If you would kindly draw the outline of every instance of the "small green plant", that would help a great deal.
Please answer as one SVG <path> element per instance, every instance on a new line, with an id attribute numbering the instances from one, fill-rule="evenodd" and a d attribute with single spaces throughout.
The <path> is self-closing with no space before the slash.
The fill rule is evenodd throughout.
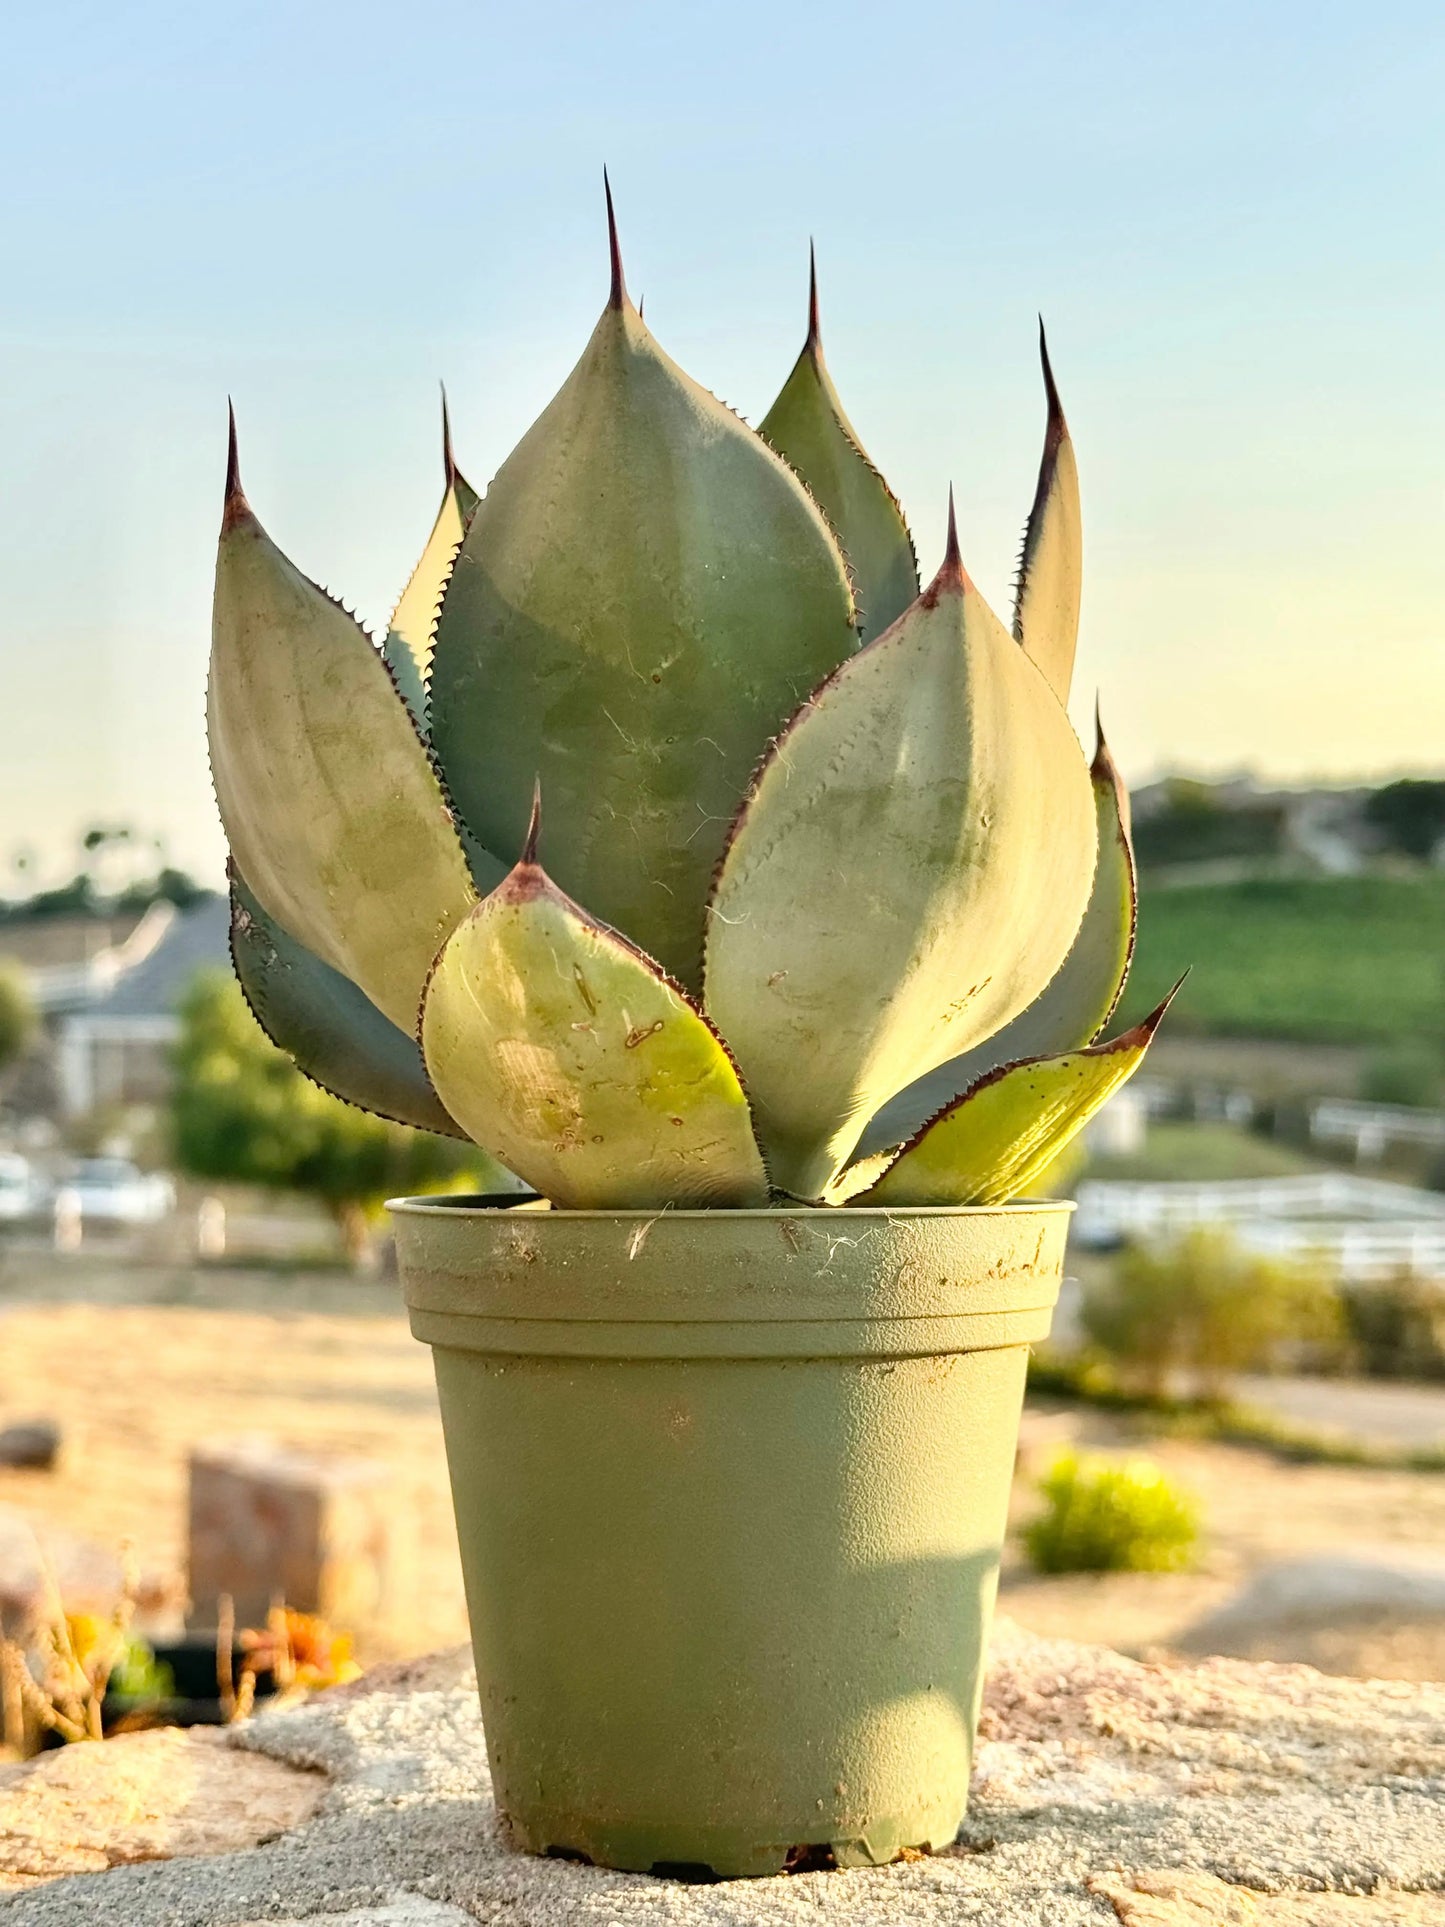
<path id="1" fill-rule="evenodd" d="M 176 1690 L 173 1670 L 168 1663 L 158 1660 L 149 1643 L 133 1631 L 122 1641 L 107 1682 L 107 1693 L 121 1699 L 149 1705 L 173 1698 Z"/>
<path id="2" fill-rule="evenodd" d="M 1083 1571 L 1178 1571 L 1190 1565 L 1200 1532 L 1196 1502 L 1169 1482 L 1154 1462 L 1140 1456 L 1117 1462 L 1100 1456 L 1081 1456 L 1071 1451 L 1060 1454 L 1038 1485 L 1045 1508 L 1028 1526 L 1024 1536 L 1027 1553 L 1036 1570 L 1048 1573 Z"/>
<path id="3" fill-rule="evenodd" d="M 612 288 L 599 323 L 562 388 L 480 496 L 458 471 L 444 420 L 445 493 L 433 530 L 380 647 L 272 543 L 242 491 L 233 428 L 216 582 L 208 709 L 211 768 L 232 859 L 235 967 L 262 1026 L 318 1084 L 368 1109 L 476 1142 L 561 1208 L 763 1207 L 774 1198 L 883 1207 L 998 1203 L 1026 1190 L 1141 1059 L 1168 1002 L 1103 1043 L 1130 962 L 1136 911 L 1127 799 L 1101 739 L 1091 768 L 1066 716 L 1078 624 L 1082 531 L 1075 454 L 1047 356 L 1045 447 L 1023 544 L 1012 627 L 998 620 L 964 570 L 951 506 L 942 567 L 924 587 L 903 513 L 846 416 L 823 356 L 815 281 L 804 349 L 756 432 L 671 362 L 627 295 L 608 193 Z"/>

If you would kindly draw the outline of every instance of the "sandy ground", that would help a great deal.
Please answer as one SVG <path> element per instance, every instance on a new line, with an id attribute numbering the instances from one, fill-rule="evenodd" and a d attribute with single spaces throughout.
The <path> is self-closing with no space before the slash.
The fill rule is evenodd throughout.
<path id="1" fill-rule="evenodd" d="M 364 1644 L 366 1657 L 404 1656 L 460 1642 L 466 1626 L 429 1353 L 411 1338 L 392 1286 L 229 1272 L 159 1281 L 169 1303 L 26 1302 L 13 1273 L 0 1294 L 0 1424 L 44 1413 L 60 1418 L 67 1438 L 62 1464 L 51 1474 L 0 1470 L 0 1502 L 111 1546 L 129 1538 L 145 1572 L 181 1588 L 187 1453 L 197 1442 L 261 1433 L 292 1447 L 378 1459 L 392 1469 L 414 1522 L 417 1556 L 394 1613 Z M 1445 1550 L 1445 1475 L 1286 1464 L 1266 1454 L 1206 1442 L 1146 1441 L 1149 1454 L 1200 1497 L 1208 1534 L 1199 1569 L 1188 1574 L 1037 1578 L 1010 1547 L 1001 1603 L 1030 1630 L 1141 1651 L 1188 1642 L 1189 1629 L 1270 1562 L 1312 1554 L 1352 1552 L 1383 1558 Z M 1308 1658 L 1338 1670 L 1445 1679 L 1445 1615 L 1424 1622 L 1387 1614 L 1332 1629 L 1285 1629 L 1274 1656 Z M 1142 1443 L 1106 1416 L 1076 1407 L 1038 1407 L 1026 1413 L 1014 1507 L 1019 1519 L 1033 1507 L 1032 1481 L 1065 1442 L 1138 1451 Z M 92 1298 L 124 1299 L 137 1289 L 133 1274 L 91 1274 L 74 1282 Z"/>

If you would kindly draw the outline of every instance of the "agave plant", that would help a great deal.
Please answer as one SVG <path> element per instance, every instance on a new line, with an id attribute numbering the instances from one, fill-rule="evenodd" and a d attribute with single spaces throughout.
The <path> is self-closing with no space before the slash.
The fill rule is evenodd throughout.
<path id="1" fill-rule="evenodd" d="M 1132 950 L 1136 898 L 1125 795 L 1101 736 L 1091 769 L 1066 714 L 1080 603 L 1081 531 L 1075 458 L 1041 335 L 1048 414 L 1042 466 L 1023 544 L 1011 634 L 963 571 L 951 501 L 943 565 L 922 592 L 905 517 L 844 411 L 824 360 L 813 275 L 807 341 L 757 432 L 669 360 L 627 295 L 608 193 L 612 288 L 600 321 L 566 382 L 480 498 L 457 470 L 444 414 L 445 492 L 434 528 L 380 645 L 273 545 L 241 492 L 233 417 L 207 700 L 212 772 L 232 856 L 234 964 L 259 1022 L 308 1075 L 340 1097 L 421 1128 L 471 1137 L 559 1207 L 759 1206 L 778 1196 L 828 1205 L 995 1203 L 1023 1191 L 1141 1058 L 1165 1007 L 1111 1042 L 1096 1042 L 1120 997 Z"/>

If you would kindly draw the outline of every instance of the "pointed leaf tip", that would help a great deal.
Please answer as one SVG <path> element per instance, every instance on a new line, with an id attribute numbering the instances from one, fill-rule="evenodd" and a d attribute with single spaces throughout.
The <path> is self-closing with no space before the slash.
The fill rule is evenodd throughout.
<path id="1" fill-rule="evenodd" d="M 534 781 L 534 790 L 527 832 L 520 860 L 522 865 L 535 866 L 538 861 L 538 849 L 541 821 L 541 782 L 539 774 Z"/>
<path id="2" fill-rule="evenodd" d="M 971 589 L 973 585 L 962 563 L 958 535 L 953 487 L 950 483 L 945 554 L 937 574 L 921 597 L 926 607 L 935 607 L 941 593 L 947 590 L 963 593 Z"/>
<path id="3" fill-rule="evenodd" d="M 457 471 L 454 457 L 448 403 L 445 385 L 440 383 L 441 395 L 443 455 L 445 483 L 448 488 L 454 487 Z"/>
<path id="4" fill-rule="evenodd" d="M 247 505 L 239 474 L 238 442 L 236 420 L 233 401 L 228 397 L 228 450 L 225 489 L 223 526 L 228 526 L 235 513 Z"/>
<path id="5" fill-rule="evenodd" d="M 1107 774 L 1117 781 L 1117 770 L 1112 757 L 1103 728 L 1100 700 L 1096 694 L 1095 713 L 1095 725 L 1096 745 L 1090 772 L 1097 778 Z"/>
<path id="6" fill-rule="evenodd" d="M 1042 372 L 1045 385 L 1051 435 L 1062 435 L 1067 433 L 1062 407 L 1049 355 L 1043 316 L 1039 314 L 1039 348 Z"/>
<path id="7" fill-rule="evenodd" d="M 1138 1025 L 1107 1042 L 1058 1055 L 1034 1056 L 1006 1063 L 987 1073 L 918 1130 L 869 1189 L 849 1192 L 848 1203 L 866 1205 L 998 1204 L 1020 1195 L 1040 1175 L 1110 1096 L 1136 1072 L 1179 985 Z"/>
<path id="8" fill-rule="evenodd" d="M 810 238 L 809 257 L 809 301 L 808 330 L 805 347 L 815 355 L 821 353 L 820 318 L 815 245 Z"/>
<path id="9" fill-rule="evenodd" d="M 1035 497 L 1028 516 L 1018 570 L 1013 628 L 1015 638 L 1042 671 L 1061 700 L 1067 704 L 1077 641 L 1082 571 L 1082 535 L 1077 464 L 1052 369 L 1043 322 L 1039 317 L 1039 350 L 1047 403 L 1047 419 Z"/>
<path id="10" fill-rule="evenodd" d="M 623 308 L 627 299 L 613 199 L 608 172 L 604 166 L 604 187 L 608 225 L 611 280 L 608 306 L 618 311 Z"/>

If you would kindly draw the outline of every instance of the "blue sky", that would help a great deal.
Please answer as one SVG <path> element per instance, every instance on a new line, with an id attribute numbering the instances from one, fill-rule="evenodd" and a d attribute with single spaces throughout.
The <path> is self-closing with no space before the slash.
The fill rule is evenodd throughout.
<path id="1" fill-rule="evenodd" d="M 995 605 L 1003 605 L 1043 429 L 1032 316 L 1043 308 L 1082 469 L 1088 550 L 1078 720 L 1099 688 L 1116 750 L 1134 778 L 1168 766 L 1337 776 L 1445 766 L 1445 258 L 1441 217 L 1445 17 L 1436 5 L 969 5 L 483 6 L 59 4 L 9 13 L 0 42 L 10 83 L 0 141 L 0 572 L 5 608 L 0 716 L 0 891 L 8 851 L 26 845 L 54 864 L 92 820 L 128 820 L 209 874 L 221 860 L 200 722 L 228 392 L 236 396 L 248 493 L 299 565 L 382 622 L 424 539 L 440 488 L 435 384 L 447 379 L 461 463 L 480 486 L 560 384 L 607 291 L 599 169 L 611 166 L 630 282 L 662 342 L 693 374 L 757 421 L 786 373 L 803 335 L 807 237 L 817 237 L 828 359 L 856 425 L 907 505 L 926 570 L 937 562 L 948 481 L 957 487 L 965 562 Z"/>

